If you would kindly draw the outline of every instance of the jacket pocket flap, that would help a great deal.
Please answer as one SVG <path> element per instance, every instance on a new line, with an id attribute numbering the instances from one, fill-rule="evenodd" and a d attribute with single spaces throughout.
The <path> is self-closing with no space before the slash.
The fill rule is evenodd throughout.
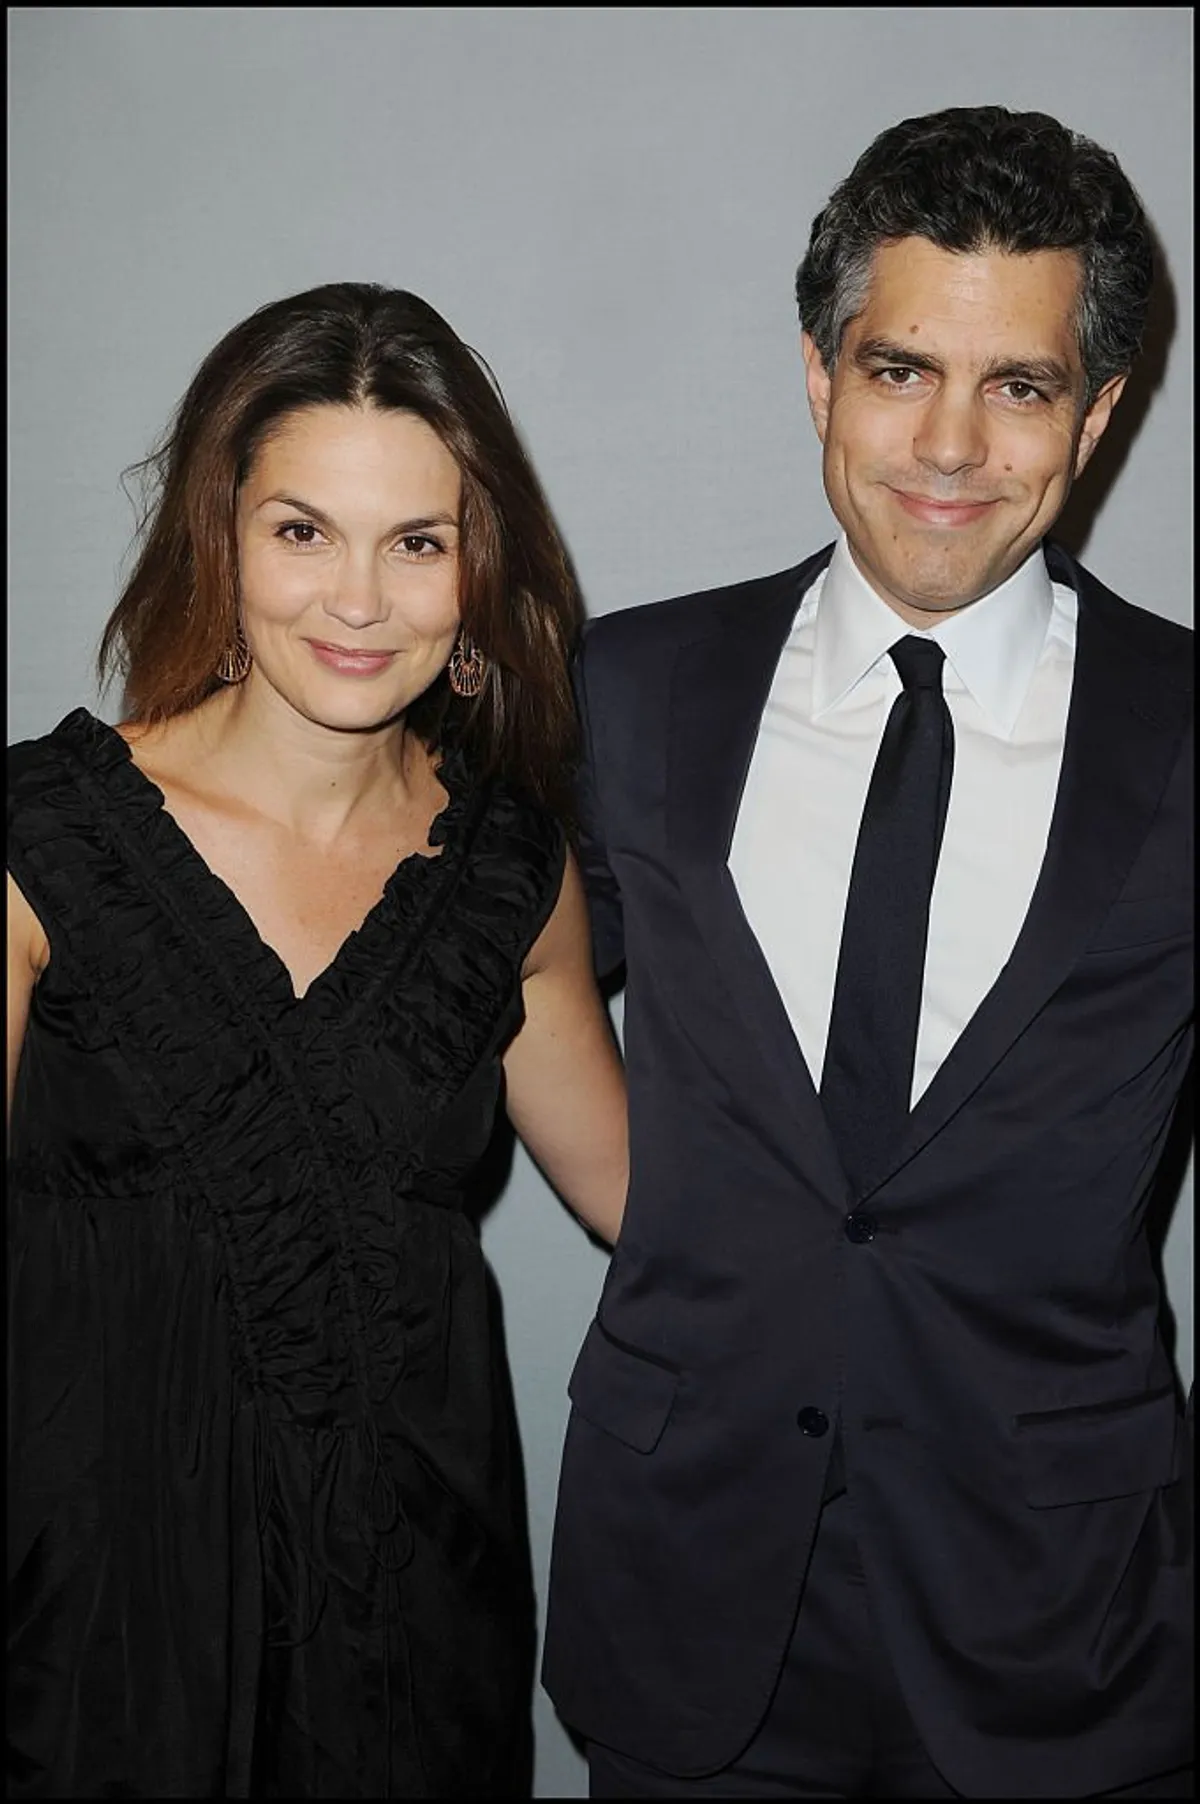
<path id="1" fill-rule="evenodd" d="M 1174 1476 L 1178 1415 L 1174 1389 L 1169 1387 L 1096 1405 L 1016 1416 L 1014 1423 L 1027 1503 L 1038 1508 L 1104 1500 L 1144 1491 L 1170 1483 Z"/>
<path id="2" fill-rule="evenodd" d="M 568 1394 L 574 1406 L 588 1421 L 642 1454 L 650 1452 L 660 1439 L 672 1407 L 678 1383 L 678 1373 L 617 1342 L 606 1333 L 598 1319 L 591 1323 L 568 1383 Z"/>

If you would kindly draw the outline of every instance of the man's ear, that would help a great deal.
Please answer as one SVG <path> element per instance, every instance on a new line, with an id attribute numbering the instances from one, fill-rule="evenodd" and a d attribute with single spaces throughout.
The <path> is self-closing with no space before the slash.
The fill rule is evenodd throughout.
<path id="1" fill-rule="evenodd" d="M 1112 378 L 1102 388 L 1084 417 L 1076 453 L 1073 477 L 1078 478 L 1107 427 L 1114 409 L 1125 387 L 1128 374 L 1122 374 Z"/>
<path id="2" fill-rule="evenodd" d="M 831 374 L 827 373 L 821 356 L 811 335 L 806 331 L 802 331 L 801 343 L 806 373 L 806 385 L 810 408 L 819 439 L 824 444 L 829 417 L 832 381 Z"/>

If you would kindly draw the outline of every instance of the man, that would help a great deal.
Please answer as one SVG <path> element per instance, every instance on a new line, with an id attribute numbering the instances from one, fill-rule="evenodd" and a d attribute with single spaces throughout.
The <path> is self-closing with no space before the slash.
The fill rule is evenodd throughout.
<path id="1" fill-rule="evenodd" d="M 839 541 L 786 573 L 600 619 L 579 670 L 591 776 L 586 853 L 600 966 L 625 962 L 633 1172 L 624 1229 L 573 1377 L 551 1582 L 545 1681 L 564 1718 L 588 1738 L 592 1796 L 1190 1796 L 1186 1445 L 1144 1225 L 1148 1195 L 1191 1052 L 1190 633 L 1116 597 L 1046 537 L 1110 418 L 1138 351 L 1153 274 L 1150 239 L 1138 200 L 1112 156 L 1043 115 L 977 107 L 908 120 L 877 139 L 816 221 L 797 284 L 808 385 Z"/>

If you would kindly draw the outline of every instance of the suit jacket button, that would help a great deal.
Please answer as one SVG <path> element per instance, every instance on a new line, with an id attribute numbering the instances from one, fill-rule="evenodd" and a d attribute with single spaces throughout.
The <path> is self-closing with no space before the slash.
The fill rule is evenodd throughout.
<path id="1" fill-rule="evenodd" d="M 827 1415 L 818 1408 L 809 1406 L 799 1410 L 797 1417 L 797 1423 L 803 1434 L 809 1437 L 818 1438 L 826 1434 L 830 1425 Z"/>
<path id="2" fill-rule="evenodd" d="M 861 1211 L 856 1211 L 847 1216 L 844 1223 L 844 1231 L 848 1240 L 857 1245 L 866 1244 L 874 1240 L 877 1230 L 877 1221 L 871 1214 Z"/>

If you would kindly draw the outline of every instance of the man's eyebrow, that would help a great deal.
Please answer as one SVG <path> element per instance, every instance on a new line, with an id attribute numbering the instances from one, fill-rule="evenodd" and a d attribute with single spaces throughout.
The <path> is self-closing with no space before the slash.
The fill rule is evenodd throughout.
<path id="1" fill-rule="evenodd" d="M 266 496 L 258 506 L 263 507 L 274 503 L 288 507 L 305 514 L 322 526 L 331 527 L 335 524 L 320 508 L 302 498 L 279 492 Z M 452 514 L 438 513 L 418 516 L 398 522 L 389 529 L 389 536 L 401 533 L 413 533 L 437 527 L 458 527 L 459 522 Z"/>
<path id="2" fill-rule="evenodd" d="M 980 373 L 984 381 L 1020 381 L 1055 395 L 1072 393 L 1074 385 L 1071 372 L 1066 365 L 1053 358 L 1016 358 L 997 357 L 984 364 Z M 874 337 L 863 341 L 854 351 L 853 361 L 864 368 L 894 364 L 942 375 L 946 366 L 938 358 L 886 338 Z"/>
<path id="3" fill-rule="evenodd" d="M 1070 394 L 1074 386 L 1071 372 L 1067 366 L 1055 359 L 1007 359 L 999 358 L 985 365 L 982 374 L 986 380 L 1019 381 L 1054 394 Z"/>
<path id="4" fill-rule="evenodd" d="M 891 340 L 874 336 L 863 341 L 854 349 L 853 361 L 860 365 L 896 365 L 943 374 L 944 365 L 938 358 Z"/>

